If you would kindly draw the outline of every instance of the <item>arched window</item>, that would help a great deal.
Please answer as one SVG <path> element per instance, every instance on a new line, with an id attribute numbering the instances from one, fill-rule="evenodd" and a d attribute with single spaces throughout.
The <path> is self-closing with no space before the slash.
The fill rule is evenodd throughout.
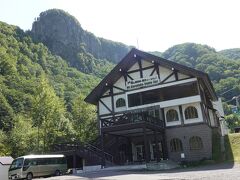
<path id="1" fill-rule="evenodd" d="M 202 139 L 201 138 L 197 136 L 194 136 L 189 139 L 190 150 L 201 150 L 203 147 Z"/>
<path id="2" fill-rule="evenodd" d="M 180 139 L 176 138 L 172 139 L 171 138 L 170 144 L 170 148 L 171 152 L 179 152 L 183 151 L 182 142 Z"/>
<path id="3" fill-rule="evenodd" d="M 126 106 L 126 104 L 125 99 L 121 98 L 119 98 L 118 100 L 117 98 L 116 105 L 117 108 Z"/>
<path id="4" fill-rule="evenodd" d="M 185 112 L 185 119 L 191 119 L 198 118 L 198 113 L 196 108 L 192 106 L 190 106 L 186 108 L 184 114 Z"/>
<path id="5" fill-rule="evenodd" d="M 166 116 L 167 122 L 179 121 L 177 120 L 179 120 L 178 113 L 176 110 L 172 109 L 171 109 L 167 111 Z"/>

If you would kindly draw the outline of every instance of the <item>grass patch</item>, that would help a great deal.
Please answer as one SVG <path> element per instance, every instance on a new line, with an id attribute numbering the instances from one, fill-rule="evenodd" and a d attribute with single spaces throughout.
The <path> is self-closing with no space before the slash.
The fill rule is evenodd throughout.
<path id="1" fill-rule="evenodd" d="M 229 161 L 240 162 L 240 133 L 236 133 L 234 134 L 230 134 L 226 136 L 225 135 L 225 140 L 226 156 L 226 160 Z"/>

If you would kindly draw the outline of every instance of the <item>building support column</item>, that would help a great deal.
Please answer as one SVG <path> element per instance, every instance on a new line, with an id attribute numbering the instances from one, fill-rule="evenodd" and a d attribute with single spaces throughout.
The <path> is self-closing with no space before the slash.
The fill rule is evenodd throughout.
<path id="1" fill-rule="evenodd" d="M 157 134 L 155 129 L 154 131 L 154 138 L 155 144 L 156 154 L 156 158 L 157 162 L 160 162 L 160 155 L 159 142 L 157 139 Z"/>
<path id="2" fill-rule="evenodd" d="M 146 132 L 146 128 L 144 125 L 143 131 L 144 141 L 145 155 L 145 161 L 147 164 L 150 160 L 150 148 L 149 150 L 150 146 L 149 148 L 149 143 Z"/>
<path id="3" fill-rule="evenodd" d="M 117 148 L 115 150 L 116 154 L 115 152 L 116 155 L 115 160 L 117 163 L 118 165 L 120 163 L 120 159 L 119 146 L 119 136 L 116 136 L 116 144 L 115 148 Z"/>
<path id="4" fill-rule="evenodd" d="M 76 151 L 74 151 L 73 156 L 73 168 L 72 173 L 75 174 L 77 173 L 76 167 L 76 163 L 77 159 L 76 161 L 77 156 L 76 158 L 77 154 L 76 156 Z"/>
<path id="5" fill-rule="evenodd" d="M 162 135 L 163 138 L 162 143 L 163 157 L 164 160 L 168 159 L 168 153 L 167 144 L 165 132 L 163 132 Z"/>
<path id="6" fill-rule="evenodd" d="M 102 167 L 100 168 L 104 168 L 105 166 L 105 159 L 104 146 L 104 134 L 105 133 L 101 132 L 101 143 L 102 157 L 102 161 L 101 165 Z"/>
<path id="7" fill-rule="evenodd" d="M 129 137 L 127 138 L 128 144 L 128 162 L 132 162 L 133 160 L 132 149 L 131 138 Z"/>

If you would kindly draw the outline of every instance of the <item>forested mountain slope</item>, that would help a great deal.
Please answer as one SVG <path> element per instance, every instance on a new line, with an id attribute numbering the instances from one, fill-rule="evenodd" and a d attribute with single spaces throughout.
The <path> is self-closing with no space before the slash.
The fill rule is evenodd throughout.
<path id="1" fill-rule="evenodd" d="M 240 48 L 235 48 L 231 49 L 228 49 L 220 51 L 218 52 L 221 54 L 231 59 L 235 60 L 239 60 L 240 58 Z"/>
<path id="2" fill-rule="evenodd" d="M 70 141 L 75 139 L 85 141 L 92 138 L 96 134 L 94 107 L 87 105 L 83 102 L 83 96 L 96 86 L 100 79 L 80 72 L 77 69 L 69 67 L 65 60 L 58 56 L 53 55 L 43 44 L 39 44 L 33 43 L 32 39 L 18 27 L 13 26 L 0 22 L 0 155 L 10 153 L 14 156 L 32 152 L 41 151 L 41 152 L 49 150 L 51 143 Z M 39 129 L 39 136 L 36 134 Z"/>

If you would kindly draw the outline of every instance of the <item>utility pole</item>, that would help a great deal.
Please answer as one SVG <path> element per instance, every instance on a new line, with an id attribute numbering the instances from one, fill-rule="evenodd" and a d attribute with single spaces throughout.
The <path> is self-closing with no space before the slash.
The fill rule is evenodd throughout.
<path id="1" fill-rule="evenodd" d="M 239 107 L 239 101 L 238 100 L 240 99 L 240 95 L 236 96 L 235 96 L 231 99 L 234 100 L 235 98 L 236 102 L 236 106 Z"/>

